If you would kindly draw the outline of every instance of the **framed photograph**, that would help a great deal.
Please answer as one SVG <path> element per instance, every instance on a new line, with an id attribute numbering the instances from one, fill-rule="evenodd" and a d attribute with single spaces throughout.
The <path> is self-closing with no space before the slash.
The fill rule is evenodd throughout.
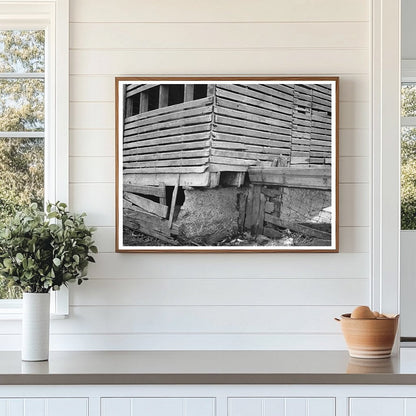
<path id="1" fill-rule="evenodd" d="M 298 77 L 160 78 L 118 77 L 116 83 L 116 251 L 121 252 L 338 252 L 338 77 Z"/>

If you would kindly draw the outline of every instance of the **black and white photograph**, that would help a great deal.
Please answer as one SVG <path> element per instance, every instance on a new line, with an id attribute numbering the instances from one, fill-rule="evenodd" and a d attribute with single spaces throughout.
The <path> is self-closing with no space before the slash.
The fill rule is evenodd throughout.
<path id="1" fill-rule="evenodd" d="M 168 251 L 280 252 L 301 251 L 338 252 L 338 145 L 338 78 L 194 78 L 131 78 L 116 78 L 116 165 L 117 252 Z"/>

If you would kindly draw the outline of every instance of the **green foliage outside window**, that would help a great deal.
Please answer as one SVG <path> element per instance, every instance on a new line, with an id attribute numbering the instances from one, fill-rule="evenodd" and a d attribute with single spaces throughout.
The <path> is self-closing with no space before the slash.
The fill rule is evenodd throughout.
<path id="1" fill-rule="evenodd" d="M 10 137 L 1 137 L 0 142 L 0 228 L 4 225 L 5 221 L 14 216 L 15 212 L 34 203 L 43 206 L 44 192 L 44 139 L 37 137 L 22 138 Z M 0 132 L 44 132 L 44 80 L 37 78 L 19 78 L 7 77 L 0 80 Z M 42 73 L 45 69 L 45 31 L 0 31 L 0 73 Z M 14 288 L 9 288 L 2 278 L 0 280 L 0 298 L 17 298 L 22 297 L 20 291 Z"/>

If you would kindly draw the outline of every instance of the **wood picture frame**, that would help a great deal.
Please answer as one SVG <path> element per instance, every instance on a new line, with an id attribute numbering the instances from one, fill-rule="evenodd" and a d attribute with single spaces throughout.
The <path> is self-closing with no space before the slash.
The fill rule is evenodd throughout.
<path id="1" fill-rule="evenodd" d="M 339 77 L 117 77 L 115 81 L 116 143 L 116 252 L 339 252 L 338 214 L 339 184 L 338 148 L 339 112 Z"/>

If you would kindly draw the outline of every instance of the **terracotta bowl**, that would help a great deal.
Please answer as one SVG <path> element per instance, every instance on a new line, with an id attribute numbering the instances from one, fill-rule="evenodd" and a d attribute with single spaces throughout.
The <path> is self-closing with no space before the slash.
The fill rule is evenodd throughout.
<path id="1" fill-rule="evenodd" d="M 399 315 L 381 319 L 352 319 L 349 314 L 343 314 L 340 319 L 342 331 L 348 347 L 350 356 L 356 358 L 366 358 L 370 359 L 379 358 L 387 358 L 391 356 L 391 352 L 394 342 L 398 325 Z"/>

